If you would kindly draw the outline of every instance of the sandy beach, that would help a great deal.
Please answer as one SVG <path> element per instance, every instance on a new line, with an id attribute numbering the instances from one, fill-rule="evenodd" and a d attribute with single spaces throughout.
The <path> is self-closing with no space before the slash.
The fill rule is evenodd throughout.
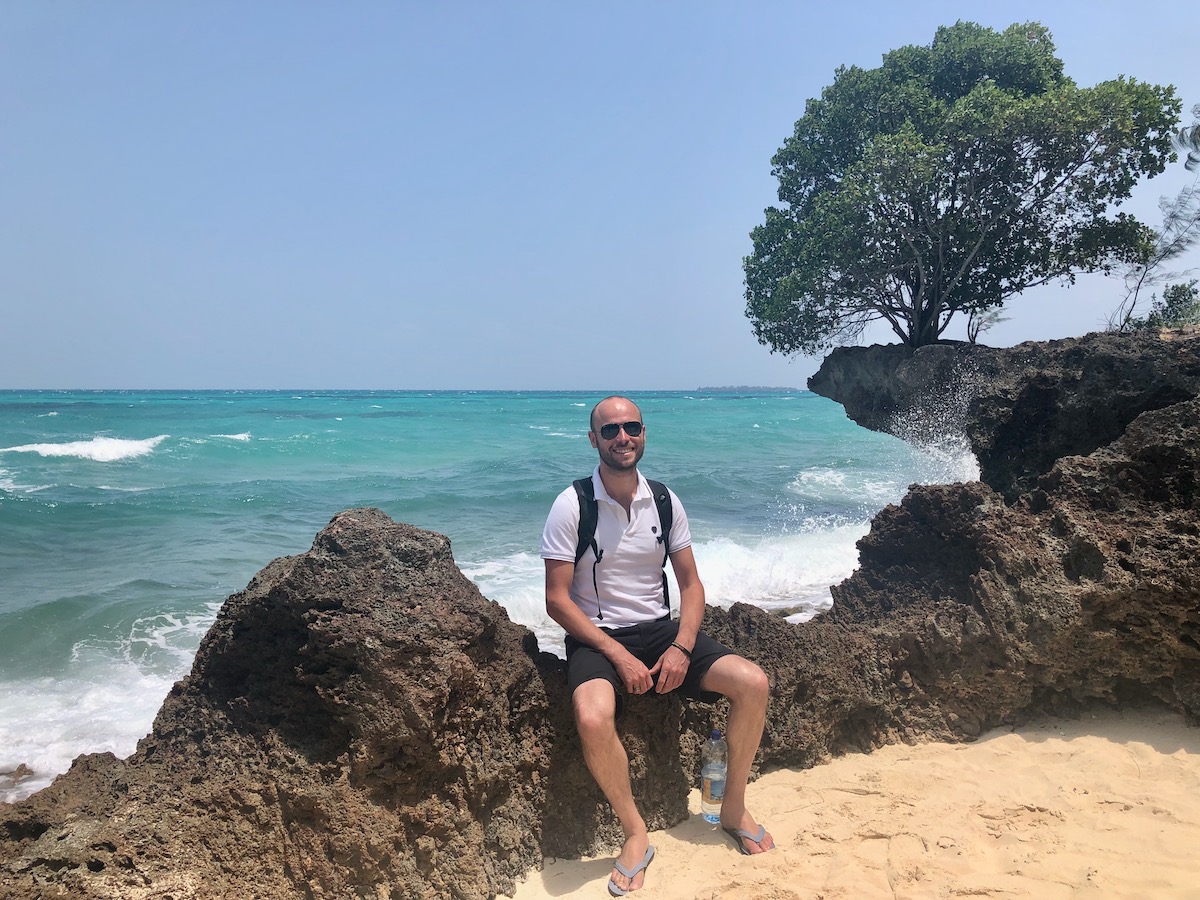
<path id="1" fill-rule="evenodd" d="M 810 898 L 1171 898 L 1200 898 L 1200 729 L 1189 727 L 1180 716 L 1163 711 L 1089 712 L 1077 720 L 1048 719 L 1016 729 L 995 730 L 972 744 L 899 745 L 836 759 L 810 770 L 769 772 L 749 787 L 750 806 L 774 835 L 778 849 L 761 857 L 739 856 L 723 833 L 700 818 L 698 792 L 691 794 L 692 819 L 650 837 L 658 851 L 638 900 L 806 900 Z M 514 900 L 606 896 L 612 856 L 585 860 L 548 860 L 515 891 Z"/>

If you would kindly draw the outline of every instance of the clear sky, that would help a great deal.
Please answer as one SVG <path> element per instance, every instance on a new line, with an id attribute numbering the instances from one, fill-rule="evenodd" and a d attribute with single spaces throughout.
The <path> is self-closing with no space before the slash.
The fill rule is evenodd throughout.
<path id="1" fill-rule="evenodd" d="M 1187 111 L 1200 100 L 1200 4 L 1172 2 L 758 2 L 632 2 L 209 0 L 201 2 L 4 0 L 0 17 L 0 388 L 306 388 L 681 389 L 734 383 L 802 387 L 820 360 L 774 356 L 756 342 L 744 314 L 741 260 L 750 251 L 749 233 L 776 196 L 769 160 L 840 64 L 874 67 L 889 48 L 930 42 L 937 27 L 964 18 L 997 28 L 1034 19 L 1050 27 L 1068 74 L 1084 86 L 1122 74 L 1176 86 Z M 1090 281 L 1070 289 L 1042 288 L 1010 303 L 1009 318 L 983 338 L 992 345 L 1066 336 L 1099 328 L 1120 297 L 1119 284 Z M 1179 164 L 1140 188 L 1131 210 L 1157 225 L 1156 200 L 1192 181 Z"/>

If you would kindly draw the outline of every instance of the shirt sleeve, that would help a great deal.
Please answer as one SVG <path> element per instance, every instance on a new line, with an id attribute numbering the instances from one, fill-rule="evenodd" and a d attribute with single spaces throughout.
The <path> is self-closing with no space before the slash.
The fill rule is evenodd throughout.
<path id="1" fill-rule="evenodd" d="M 688 519 L 681 502 L 674 492 L 668 488 L 672 503 L 672 520 L 670 538 L 670 552 L 684 549 L 692 545 L 692 539 Z"/>
<path id="2" fill-rule="evenodd" d="M 541 557 L 545 559 L 564 560 L 574 562 L 578 538 L 579 514 L 579 507 L 577 495 L 573 486 L 559 494 L 553 503 L 544 527 L 541 544 Z"/>

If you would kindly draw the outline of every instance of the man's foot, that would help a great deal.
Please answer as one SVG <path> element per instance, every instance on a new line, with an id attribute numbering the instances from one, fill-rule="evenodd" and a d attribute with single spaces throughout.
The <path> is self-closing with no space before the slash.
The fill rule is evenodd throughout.
<path id="1" fill-rule="evenodd" d="M 627 840 L 614 865 L 613 873 L 608 883 L 609 894 L 613 896 L 623 896 L 631 891 L 639 890 L 644 884 L 645 872 L 655 855 L 655 849 L 648 844 L 648 835 L 638 835 Z"/>
<path id="2" fill-rule="evenodd" d="M 722 830 L 729 836 L 742 855 L 754 855 L 768 851 L 776 847 L 773 839 L 763 826 L 756 824 L 747 812 L 741 818 L 741 823 L 736 826 L 727 825 L 723 819 L 721 824 Z"/>

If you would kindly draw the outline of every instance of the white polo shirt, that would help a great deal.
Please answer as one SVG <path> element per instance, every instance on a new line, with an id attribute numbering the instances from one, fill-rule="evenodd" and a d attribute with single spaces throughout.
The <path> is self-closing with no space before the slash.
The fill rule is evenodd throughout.
<path id="1" fill-rule="evenodd" d="M 596 624 L 605 628 L 619 628 L 655 620 L 669 613 L 663 605 L 663 547 L 659 540 L 659 519 L 651 491 L 644 477 L 638 472 L 638 484 L 628 517 L 622 505 L 611 498 L 605 489 L 597 465 L 592 478 L 598 508 L 596 543 L 602 554 L 599 562 L 589 546 L 575 567 L 569 592 L 572 600 Z M 554 501 L 544 528 L 541 545 L 541 558 L 574 561 L 578 537 L 579 501 L 573 486 L 569 486 Z M 671 552 L 691 546 L 692 541 L 686 514 L 677 496 L 668 489 L 673 511 L 670 544 Z"/>

